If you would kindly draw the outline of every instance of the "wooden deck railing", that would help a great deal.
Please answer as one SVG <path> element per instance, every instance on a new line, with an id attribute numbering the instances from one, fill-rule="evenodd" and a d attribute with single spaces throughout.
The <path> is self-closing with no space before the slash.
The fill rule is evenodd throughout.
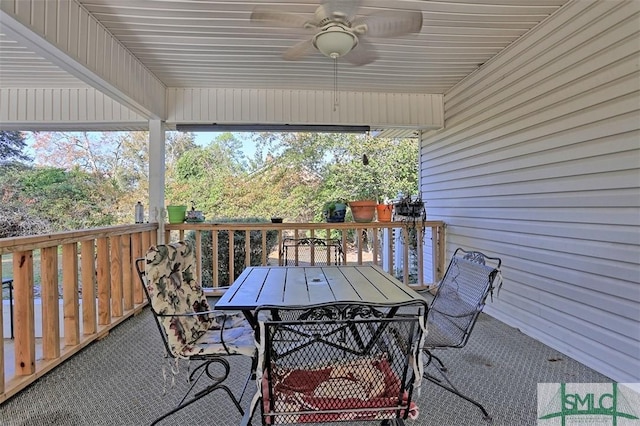
<path id="1" fill-rule="evenodd" d="M 142 255 L 150 245 L 156 243 L 158 224 L 137 224 L 67 232 L 45 235 L 0 239 L 0 253 L 4 259 L 12 258 L 11 272 L 0 269 L 3 276 L 13 278 L 14 324 L 14 340 L 7 342 L 0 327 L 0 348 L 0 403 L 18 392 L 96 339 L 104 337 L 110 329 L 142 308 L 145 304 L 133 261 Z M 41 291 L 39 308 L 36 316 L 34 282 L 39 282 Z M 42 349 L 41 357 L 36 356 L 36 327 L 39 331 L 38 344 Z M 3 318 L 3 303 L 0 303 L 0 318 Z M 41 323 L 36 324 L 36 317 L 41 317 Z M 63 316 L 61 331 L 59 318 Z"/>
<path id="2" fill-rule="evenodd" d="M 146 304 L 135 270 L 134 260 L 144 255 L 149 246 L 156 243 L 158 224 L 135 224 L 35 236 L 0 239 L 0 254 L 12 266 L 0 272 L 13 279 L 14 323 L 14 340 L 6 339 L 0 326 L 0 367 L 0 404 L 95 340 L 104 337 L 110 329 L 138 311 Z M 279 264 L 278 250 L 284 237 L 311 237 L 340 236 L 344 252 L 349 252 L 347 264 L 371 263 L 383 266 L 385 270 L 409 283 L 409 267 L 402 266 L 410 263 L 410 248 L 403 243 L 402 256 L 396 257 L 396 235 L 402 235 L 406 242 L 410 229 L 402 222 L 380 223 L 346 223 L 214 223 L 165 225 L 165 241 L 193 238 L 197 248 L 197 274 L 202 277 L 203 260 L 210 261 L 213 272 L 219 268 L 218 242 L 222 233 L 244 233 L 244 247 L 236 247 L 235 238 L 228 238 L 229 266 L 227 282 L 220 282 L 217 272 L 212 274 L 213 288 L 229 285 L 245 266 L 252 265 L 249 255 L 241 267 L 235 268 L 234 254 L 251 251 L 250 237 L 258 233 L 261 249 L 260 265 Z M 416 225 L 414 237 L 419 241 L 416 252 L 417 266 L 413 285 L 424 286 L 438 281 L 444 272 L 444 222 L 427 221 Z M 200 249 L 204 234 L 212 240 L 212 259 L 206 259 Z M 267 234 L 277 234 L 274 253 L 267 253 Z M 34 283 L 39 283 L 41 291 L 38 310 L 34 294 Z M 3 303 L 0 303 L 0 318 L 3 318 Z M 365 233 L 370 239 L 365 250 Z M 43 350 L 36 355 L 36 348 Z"/>
<path id="3" fill-rule="evenodd" d="M 344 252 L 349 254 L 347 264 L 357 264 L 370 263 L 383 266 L 386 271 L 401 278 L 405 283 L 421 287 L 430 285 L 438 281 L 444 273 L 444 223 L 440 221 L 425 221 L 409 225 L 405 222 L 382 222 L 360 223 L 353 222 L 335 223 L 195 223 L 173 224 L 165 225 L 165 241 L 181 240 L 189 236 L 195 240 L 198 278 L 202 277 L 202 264 L 204 259 L 201 249 L 204 232 L 210 232 L 212 245 L 217 248 L 221 233 L 244 233 L 244 254 L 248 251 L 252 232 L 261 234 L 259 240 L 262 245 L 260 265 L 275 264 L 282 264 L 282 259 L 269 258 L 267 247 L 267 231 L 277 232 L 276 251 L 280 247 L 283 237 L 324 237 L 338 234 L 342 242 Z M 411 283 L 409 267 L 404 267 L 410 263 L 410 244 L 402 244 L 402 255 L 400 261 L 396 262 L 396 235 L 400 235 L 403 241 L 408 241 L 410 229 L 415 230 L 414 238 L 423 243 L 418 245 L 414 256 L 417 261 L 415 268 L 417 276 Z M 241 271 L 234 271 L 235 238 L 228 238 L 229 277 L 237 276 Z M 230 285 L 234 278 L 226 282 L 219 282 L 217 274 L 212 274 L 213 288 Z M 219 254 L 213 250 L 211 262 L 214 271 L 218 269 Z M 244 266 L 251 266 L 250 256 L 245 256 Z M 368 237 L 368 244 L 364 241 Z"/>

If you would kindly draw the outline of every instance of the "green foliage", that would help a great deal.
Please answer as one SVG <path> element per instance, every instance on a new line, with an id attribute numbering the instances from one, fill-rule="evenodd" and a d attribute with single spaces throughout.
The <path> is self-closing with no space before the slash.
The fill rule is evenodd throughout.
<path id="1" fill-rule="evenodd" d="M 353 143 L 344 147 L 340 161 L 329 165 L 320 191 L 323 196 L 329 198 L 344 198 L 351 201 L 361 199 L 375 199 L 379 201 L 395 198 L 398 193 L 417 193 L 418 157 L 418 147 L 417 140 L 409 139 L 376 139 L 363 136 L 359 143 Z M 363 157 L 366 153 L 368 164 L 363 164 Z"/>
<path id="2" fill-rule="evenodd" d="M 113 222 L 113 217 L 107 213 L 109 204 L 115 201 L 114 194 L 109 194 L 99 189 L 102 184 L 101 180 L 76 168 L 70 171 L 49 167 L 26 169 L 16 177 L 21 190 L 22 202 L 26 205 L 31 213 L 47 220 L 58 230 L 65 230 L 78 229 L 109 225 Z"/>
<path id="3" fill-rule="evenodd" d="M 245 268 L 245 242 L 246 236 L 245 231 L 218 232 L 218 282 L 220 286 L 229 285 L 229 265 L 231 260 L 229 250 L 229 234 L 233 234 L 234 250 L 234 281 Z M 201 247 L 202 259 L 202 286 L 207 287 L 213 287 L 213 263 L 212 236 L 211 231 L 203 231 Z M 262 261 L 262 231 L 250 231 L 250 265 L 260 265 Z M 266 233 L 266 239 L 267 257 L 277 244 L 277 231 L 269 229 Z M 236 222 L 251 223 L 265 223 L 270 221 L 258 218 L 241 218 L 239 219 L 216 219 L 214 223 L 232 223 Z M 185 239 L 195 245 L 195 231 L 189 231 Z"/>
<path id="4" fill-rule="evenodd" d="M 313 133 L 264 133 L 251 135 L 256 147 L 255 158 L 247 159 L 242 152 L 242 142 L 237 134 L 226 133 L 218 135 L 206 147 L 196 146 L 192 133 L 166 132 L 166 204 L 191 204 L 192 199 L 207 218 L 216 217 L 242 218 L 279 216 L 287 222 L 318 222 L 324 220 L 322 213 L 325 203 L 342 199 L 349 201 L 367 196 L 380 199 L 395 198 L 398 192 L 417 194 L 418 145 L 416 140 L 375 139 L 365 135 Z M 133 222 L 133 205 L 139 200 L 146 204 L 149 178 L 148 166 L 149 160 L 148 137 L 147 132 L 63 133 L 35 133 L 33 147 L 42 170 L 27 167 L 0 174 L 1 194 L 5 202 L 25 205 L 30 213 L 44 219 L 53 218 L 55 230 Z M 362 155 L 368 155 L 369 165 L 363 165 Z"/>

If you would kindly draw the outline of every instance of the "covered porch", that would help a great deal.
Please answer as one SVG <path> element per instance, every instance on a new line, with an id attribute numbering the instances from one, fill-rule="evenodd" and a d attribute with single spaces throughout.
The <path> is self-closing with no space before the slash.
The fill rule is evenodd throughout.
<path id="1" fill-rule="evenodd" d="M 368 126 L 373 133 L 392 137 L 417 136 L 420 140 L 420 196 L 429 203 L 428 219 L 447 229 L 440 245 L 423 244 L 420 261 L 433 265 L 421 284 L 426 284 L 459 245 L 503 258 L 504 288 L 499 299 L 485 309 L 488 321 L 522 339 L 513 347 L 489 334 L 478 346 L 509 352 L 508 362 L 481 352 L 461 353 L 460 358 L 511 366 L 541 373 L 522 380 L 528 387 L 521 395 L 505 386 L 491 389 L 496 408 L 510 425 L 520 400 L 531 400 L 537 382 L 609 381 L 640 382 L 640 144 L 639 2 L 565 0 L 456 2 L 362 1 L 362 15 L 389 8 L 420 9 L 425 23 L 421 34 L 378 41 L 382 60 L 369 67 L 339 67 L 340 86 L 334 87 L 333 63 L 318 53 L 300 62 L 281 61 L 282 51 L 299 41 L 299 32 L 271 31 L 249 25 L 253 3 L 167 1 L 163 8 L 142 0 L 54 0 L 0 2 L 0 130 L 145 130 L 149 131 L 150 224 L 107 231 L 77 231 L 51 245 L 44 235 L 35 246 L 18 241 L 1 241 L 2 252 L 13 255 L 16 307 L 20 325 L 15 375 L 0 380 L 2 413 L 39 421 L 38 414 L 21 408 L 24 403 L 56 416 L 28 397 L 39 388 L 52 399 L 62 395 L 48 384 L 57 383 L 55 374 L 74 375 L 67 368 L 87 368 L 82 380 L 104 366 L 122 373 L 128 351 L 109 352 L 117 332 L 145 326 L 143 303 L 130 262 L 150 244 L 166 240 L 164 182 L 165 130 L 178 128 L 207 129 L 256 125 L 289 126 Z M 63 306 L 59 308 L 57 287 L 50 283 L 45 297 L 55 308 L 43 313 L 48 328 L 64 317 L 64 335 L 54 329 L 42 343 L 45 360 L 37 366 L 32 304 L 33 276 L 30 251 L 44 249 L 44 269 L 54 284 L 58 245 L 69 273 L 62 277 Z M 97 409 L 95 418 L 108 419 L 100 393 L 69 394 L 75 407 L 87 402 L 88 412 L 66 412 L 57 404 L 63 425 Z M 82 293 L 96 303 L 80 304 L 77 266 L 84 260 L 96 278 L 96 294 Z M 127 381 L 113 385 L 112 400 L 128 402 L 111 408 L 113 413 L 140 397 L 123 395 L 124 388 L 141 394 L 155 387 Z M 319 2 L 306 1 L 281 4 L 260 1 L 261 5 L 313 15 Z M 444 423 L 460 424 L 468 412 L 470 424 L 476 424 L 473 410 L 451 410 L 443 403 L 436 408 L 454 416 Z M 481 379 L 507 381 L 521 376 L 506 368 L 484 371 Z M 156 378 L 161 353 L 144 359 L 145 379 Z M 135 412 L 145 419 L 153 414 L 128 408 L 123 419 Z M 534 359 L 517 349 L 539 347 Z M 88 354 L 97 365 L 79 364 Z M 99 378 L 87 386 L 99 389 L 104 382 Z M 26 388 L 46 373 L 41 384 Z M 528 407 L 525 424 L 534 419 Z M 467 364 L 456 371 L 474 371 Z M 422 405 L 429 408 L 428 390 Z"/>

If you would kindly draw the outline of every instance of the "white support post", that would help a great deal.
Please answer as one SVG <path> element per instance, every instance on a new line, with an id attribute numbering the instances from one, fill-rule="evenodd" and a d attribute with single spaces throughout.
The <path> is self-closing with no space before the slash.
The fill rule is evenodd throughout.
<path id="1" fill-rule="evenodd" d="M 157 240 L 159 244 L 164 243 L 165 207 L 165 136 L 164 123 L 160 120 L 149 120 L 149 218 L 149 222 L 158 222 L 158 231 Z"/>

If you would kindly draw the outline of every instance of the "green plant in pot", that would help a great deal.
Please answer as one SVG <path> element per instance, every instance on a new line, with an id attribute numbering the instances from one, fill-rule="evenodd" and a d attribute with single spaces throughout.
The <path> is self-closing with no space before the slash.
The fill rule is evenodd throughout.
<path id="1" fill-rule="evenodd" d="M 362 159 L 362 163 L 364 167 L 361 175 L 354 179 L 353 193 L 354 199 L 349 204 L 354 221 L 359 222 L 369 222 L 373 221 L 378 203 L 380 183 L 381 181 L 380 172 L 374 164 L 370 164 L 367 154 L 363 154 Z"/>
<path id="2" fill-rule="evenodd" d="M 323 209 L 323 215 L 326 221 L 332 223 L 340 222 L 344 222 L 347 208 L 347 204 L 344 200 L 340 199 L 335 201 L 331 201 L 324 204 Z"/>

